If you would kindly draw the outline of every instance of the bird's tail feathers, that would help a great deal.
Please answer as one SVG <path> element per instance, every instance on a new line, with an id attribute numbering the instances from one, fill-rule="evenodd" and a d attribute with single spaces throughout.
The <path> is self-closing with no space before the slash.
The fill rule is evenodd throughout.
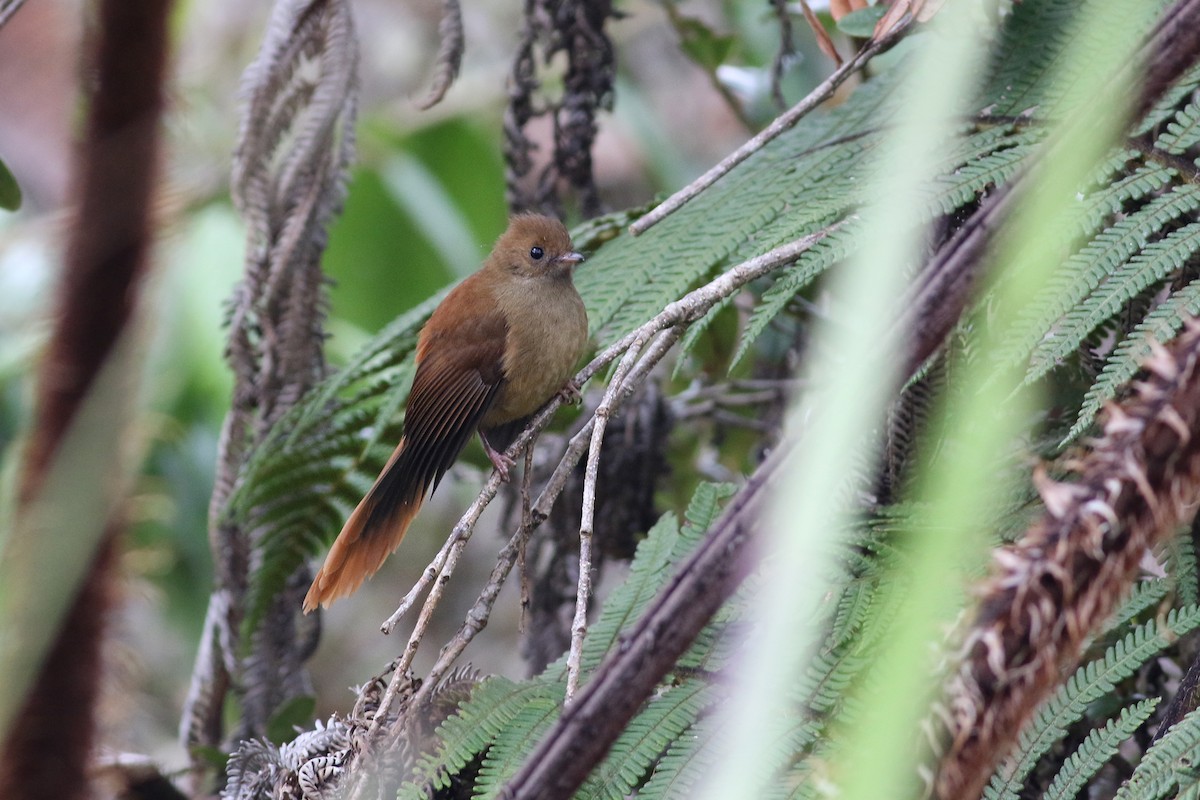
<path id="1" fill-rule="evenodd" d="M 306 614 L 321 606 L 327 607 L 336 600 L 354 593 L 366 580 L 377 572 L 387 558 L 400 544 L 409 526 L 423 503 L 426 486 L 404 486 L 412 474 L 403 457 L 405 444 L 403 439 L 373 486 L 346 521 L 315 578 L 304 600 L 303 609 Z"/>

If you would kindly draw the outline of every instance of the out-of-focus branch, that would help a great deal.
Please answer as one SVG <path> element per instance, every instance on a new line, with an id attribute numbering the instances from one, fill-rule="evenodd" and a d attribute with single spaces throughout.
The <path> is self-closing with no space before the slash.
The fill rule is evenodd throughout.
<path id="1" fill-rule="evenodd" d="M 93 524 L 103 531 L 97 542 L 87 539 L 88 520 L 73 520 L 43 527 L 27 524 L 40 505 L 57 502 L 43 495 L 57 458 L 98 384 L 134 316 L 152 242 L 151 196 L 157 169 L 167 45 L 168 0 L 103 0 L 98 7 L 98 43 L 93 64 L 95 83 L 75 175 L 77 198 L 59 291 L 55 327 L 42 362 L 34 423 L 21 479 L 18 518 L 8 553 L 17 555 L 31 547 L 52 552 L 96 549 L 91 557 L 77 554 L 87 566 L 80 586 L 62 588 L 70 600 L 62 622 L 51 612 L 36 622 L 58 631 L 0 751 L 0 796 L 7 799 L 37 798 L 67 800 L 88 796 L 85 771 L 91 752 L 100 668 L 100 652 L 121 523 L 118 512 L 107 507 Z M 101 440 L 90 444 L 120 452 L 129 397 L 109 395 L 103 406 L 90 408 L 86 424 Z M 99 474 L 76 477 L 105 487 L 105 505 L 117 504 L 119 488 Z M 18 4 L 5 4 L 5 18 Z M 22 632 L 7 631 L 23 642 Z"/>
<path id="2" fill-rule="evenodd" d="M 21 8 L 26 0 L 0 0 L 0 28 Z"/>

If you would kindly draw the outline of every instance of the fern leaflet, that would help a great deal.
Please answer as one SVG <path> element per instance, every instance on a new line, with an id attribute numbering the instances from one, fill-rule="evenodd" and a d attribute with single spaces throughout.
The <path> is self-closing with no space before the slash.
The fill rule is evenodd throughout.
<path id="1" fill-rule="evenodd" d="M 1103 727 L 1092 730 L 1081 745 L 1065 762 L 1044 794 L 1041 800 L 1072 800 L 1097 771 L 1115 755 L 1120 744 L 1127 740 L 1152 714 L 1159 702 L 1159 698 L 1148 698 L 1123 709 L 1118 718 L 1109 720 Z"/>
<path id="2" fill-rule="evenodd" d="M 1064 734 L 1069 726 L 1083 717 L 1091 703 L 1111 692 L 1116 683 L 1130 676 L 1148 660 L 1175 641 L 1180 636 L 1200 626 L 1200 605 L 1171 610 L 1165 621 L 1153 620 L 1140 626 L 1107 649 L 1101 658 L 1080 667 L 1038 711 L 1032 721 L 1022 730 L 1015 752 L 1019 755 L 1013 767 L 997 771 L 983 793 L 986 800 L 1016 800 L 1026 779 L 1037 763 Z"/>

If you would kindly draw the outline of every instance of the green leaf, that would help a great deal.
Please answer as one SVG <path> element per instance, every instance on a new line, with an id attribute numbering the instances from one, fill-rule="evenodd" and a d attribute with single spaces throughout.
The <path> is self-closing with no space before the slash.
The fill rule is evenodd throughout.
<path id="1" fill-rule="evenodd" d="M 1198 774 L 1195 765 L 1195 754 L 1200 744 L 1200 710 L 1193 710 L 1177 723 L 1148 750 L 1130 778 L 1116 794 L 1117 800 L 1149 800 L 1153 798 L 1177 797 L 1185 790 L 1196 784 Z"/>
<path id="2" fill-rule="evenodd" d="M 699 20 L 689 17 L 679 16 L 676 21 L 676 28 L 681 38 L 681 49 L 695 62 L 711 72 L 724 63 L 735 43 L 734 36 L 718 34 Z"/>
<path id="3" fill-rule="evenodd" d="M 205 763 L 211 766 L 219 773 L 224 773 L 230 757 L 229 753 L 227 753 L 216 747 L 205 745 L 193 745 L 189 748 L 189 752 L 195 761 Z"/>
<path id="4" fill-rule="evenodd" d="M 859 9 L 847 14 L 837 21 L 837 28 L 844 34 L 848 36 L 866 39 L 871 38 L 878 22 L 888 10 L 888 6 L 880 4 Z"/>
<path id="5" fill-rule="evenodd" d="M 15 211 L 22 205 L 22 193 L 18 183 L 4 162 L 0 159 L 0 209 Z"/>

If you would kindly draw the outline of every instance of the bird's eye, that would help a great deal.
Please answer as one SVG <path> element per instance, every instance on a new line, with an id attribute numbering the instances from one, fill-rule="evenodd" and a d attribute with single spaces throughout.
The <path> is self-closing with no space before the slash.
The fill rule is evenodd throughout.
<path id="1" fill-rule="evenodd" d="M 543 257 L 544 253 L 543 248 L 535 246 L 530 249 L 530 257 L 535 260 L 539 260 Z"/>

